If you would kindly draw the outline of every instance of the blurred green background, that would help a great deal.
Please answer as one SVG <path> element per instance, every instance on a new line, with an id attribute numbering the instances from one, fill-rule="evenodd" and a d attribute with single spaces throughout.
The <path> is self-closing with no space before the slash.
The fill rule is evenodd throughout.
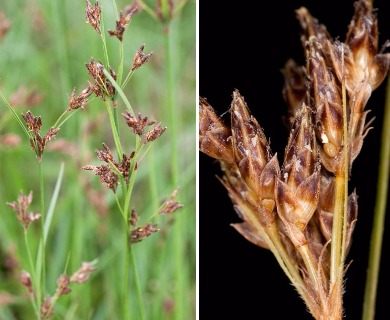
<path id="1" fill-rule="evenodd" d="M 133 247 L 148 319 L 195 319 L 195 229 L 196 115 L 195 0 L 184 2 L 174 1 L 174 7 L 184 6 L 169 21 L 161 22 L 143 9 L 135 15 L 124 35 L 124 77 L 131 66 L 134 54 L 141 44 L 145 44 L 145 53 L 155 52 L 149 62 L 136 71 L 125 91 L 134 111 L 161 122 L 168 129 L 153 145 L 140 164 L 130 207 L 136 209 L 144 224 L 157 209 L 163 198 L 169 196 L 176 186 L 181 187 L 177 198 L 185 207 L 171 216 L 160 216 L 157 221 L 162 230 Z M 101 100 L 93 99 L 84 110 L 80 110 L 67 121 L 44 154 L 43 164 L 45 188 L 45 206 L 47 210 L 61 163 L 65 165 L 65 172 L 49 235 L 46 253 L 46 294 L 53 294 L 56 287 L 56 281 L 69 259 L 68 275 L 78 269 L 82 261 L 98 260 L 97 269 L 90 280 L 83 285 L 73 284 L 71 293 L 58 299 L 53 319 L 122 319 L 120 302 L 123 286 L 123 225 L 112 192 L 99 183 L 99 179 L 90 172 L 81 170 L 83 165 L 100 163 L 95 156 L 95 149 L 101 149 L 102 142 L 114 147 L 106 109 Z M 104 61 L 101 38 L 85 20 L 85 1 L 35 0 L 2 0 L 0 10 L 11 23 L 9 30 L 0 40 L 0 89 L 19 115 L 29 110 L 42 117 L 44 134 L 50 128 L 67 107 L 70 94 L 74 87 L 78 94 L 91 80 L 85 68 L 91 57 Z M 26 290 L 18 281 L 21 270 L 29 270 L 22 230 L 15 214 L 5 202 L 15 201 L 20 191 L 27 193 L 33 189 L 34 197 L 30 210 L 40 212 L 38 162 L 25 135 L 5 105 L 1 100 L 0 105 L 0 259 L 0 319 L 34 319 L 33 310 L 28 300 Z M 126 154 L 134 149 L 134 136 L 125 126 L 120 114 L 125 110 L 122 100 L 118 100 L 118 113 L 121 124 L 121 137 Z M 116 11 L 112 0 L 99 1 L 102 7 L 104 29 L 115 29 Z M 107 47 L 111 65 L 115 70 L 119 62 L 119 40 L 106 36 Z M 130 273 L 129 286 L 129 305 L 130 319 L 138 319 L 138 308 L 133 286 L 134 278 Z M 35 253 L 40 233 L 39 223 L 29 228 L 29 238 Z M 131 3 L 117 0 L 116 4 L 119 11 Z M 158 1 L 144 1 L 152 9 L 156 9 Z"/>

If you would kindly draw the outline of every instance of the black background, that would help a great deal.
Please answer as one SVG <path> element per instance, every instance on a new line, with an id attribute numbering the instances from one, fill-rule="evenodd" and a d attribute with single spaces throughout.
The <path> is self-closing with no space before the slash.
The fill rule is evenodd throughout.
<path id="1" fill-rule="evenodd" d="M 278 153 L 280 162 L 289 135 L 280 118 L 285 114 L 286 107 L 281 94 L 283 79 L 280 71 L 288 58 L 292 58 L 301 64 L 305 63 L 300 38 L 300 29 L 294 11 L 303 5 L 325 25 L 332 36 L 343 41 L 353 12 L 353 1 L 318 0 L 266 1 L 235 1 L 233 6 L 223 4 L 228 2 L 202 0 L 199 7 L 199 94 L 207 99 L 220 115 L 228 110 L 233 90 L 238 89 L 245 99 L 250 109 L 263 128 L 267 137 L 271 139 L 271 150 Z M 297 319 L 312 319 L 298 295 L 284 274 L 271 253 L 248 242 L 229 225 L 239 221 L 225 190 L 215 177 L 220 173 L 219 164 L 201 153 L 199 157 L 199 213 L 200 315 L 212 319 L 282 319 L 286 317 Z M 372 110 L 370 116 L 375 116 L 374 127 L 365 140 L 362 151 L 353 165 L 350 189 L 356 188 L 359 199 L 358 222 L 354 233 L 352 247 L 347 260 L 354 260 L 346 274 L 344 303 L 346 319 L 361 319 L 362 305 L 376 187 L 385 87 L 385 82 L 373 94 L 366 108 Z M 376 319 L 388 319 L 389 302 L 387 297 L 389 284 L 389 261 L 385 258 L 389 250 L 389 230 L 385 230 L 377 303 Z M 376 0 L 373 5 L 378 8 L 380 47 L 390 36 L 390 2 L 385 0 Z M 228 123 L 230 115 L 226 114 L 223 119 Z"/>

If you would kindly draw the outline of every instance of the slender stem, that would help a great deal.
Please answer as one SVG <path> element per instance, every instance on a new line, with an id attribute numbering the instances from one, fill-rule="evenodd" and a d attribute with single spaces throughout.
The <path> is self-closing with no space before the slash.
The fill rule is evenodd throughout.
<path id="1" fill-rule="evenodd" d="M 146 318 L 146 314 L 142 295 L 141 290 L 137 268 L 135 261 L 134 251 L 132 247 L 132 245 L 128 245 L 128 252 L 129 250 L 131 264 L 132 272 L 134 276 L 135 284 L 135 288 L 137 295 L 137 303 L 139 308 L 140 318 L 138 319 L 145 320 Z"/>
<path id="2" fill-rule="evenodd" d="M 171 137 L 170 141 L 171 147 L 171 154 L 173 188 L 178 180 L 179 172 L 178 164 L 177 151 L 177 123 L 178 111 L 175 107 L 175 96 L 174 73 L 172 61 L 171 43 L 170 38 L 171 38 L 170 31 L 170 27 L 169 23 L 166 27 L 166 32 L 164 33 L 165 47 L 166 62 L 167 76 L 167 106 L 169 118 L 169 125 Z"/>
<path id="3" fill-rule="evenodd" d="M 121 88 L 118 84 L 112 77 L 109 72 L 105 69 L 103 71 L 106 76 L 117 91 L 118 93 L 121 97 L 126 106 L 126 108 L 130 111 L 132 115 L 136 115 L 135 114 L 131 106 L 131 105 L 126 96 L 123 92 Z"/>
<path id="4" fill-rule="evenodd" d="M 40 194 L 41 220 L 40 218 L 41 224 L 41 239 L 40 243 L 41 247 L 41 260 L 38 264 L 41 268 L 37 268 L 38 288 L 38 292 L 37 296 L 39 300 L 45 297 L 45 279 L 46 275 L 45 260 L 45 245 L 46 245 L 44 237 L 45 212 L 44 193 L 44 183 L 42 159 L 40 159 L 38 164 L 39 168 Z M 40 301 L 39 306 L 40 308 Z M 38 257 L 39 260 L 39 254 Z"/>
<path id="5" fill-rule="evenodd" d="M 175 93 L 174 70 L 174 66 L 172 62 L 172 38 L 173 36 L 170 21 L 164 27 L 164 39 L 166 64 L 167 88 L 167 99 L 168 123 L 170 130 L 170 140 L 171 150 L 170 159 L 172 174 L 172 178 L 171 183 L 173 188 L 177 186 L 179 179 L 179 164 L 177 142 L 177 138 L 179 135 L 177 131 L 177 124 L 180 117 L 179 111 L 175 104 Z M 182 271 L 182 267 L 184 258 L 183 251 L 182 233 L 183 227 L 183 217 L 178 217 L 175 224 L 174 235 L 174 259 L 175 271 L 174 276 L 176 285 L 175 294 L 175 300 L 177 303 L 177 307 L 175 310 L 175 319 L 182 319 L 184 314 L 183 306 L 184 302 L 184 294 L 183 283 L 185 282 L 184 275 Z"/>
<path id="6" fill-rule="evenodd" d="M 106 43 L 104 35 L 104 30 L 103 25 L 105 24 L 101 23 L 102 33 L 101 32 L 101 37 L 103 45 L 103 50 L 105 58 L 105 60 L 107 68 L 109 67 L 109 61 L 107 49 Z"/>
<path id="7" fill-rule="evenodd" d="M 378 175 L 377 195 L 371 236 L 371 240 L 368 269 L 367 274 L 364 300 L 363 307 L 363 320 L 374 320 L 379 271 L 383 237 L 384 225 L 386 211 L 389 177 L 390 153 L 390 79 L 389 77 L 387 84 L 387 93 L 385 105 L 384 117 L 382 127 L 382 137 Z"/>
<path id="8" fill-rule="evenodd" d="M 126 221 L 125 242 L 126 253 L 125 254 L 123 282 L 123 296 L 122 300 L 123 306 L 122 304 L 123 315 L 123 319 L 127 319 L 128 317 L 128 293 L 129 279 L 128 281 L 129 275 L 129 271 L 130 265 L 129 267 L 130 259 L 130 253 L 129 240 L 128 231 L 129 225 L 127 221 Z"/>
<path id="9" fill-rule="evenodd" d="M 119 48 L 119 64 L 117 74 L 117 82 L 120 86 L 122 82 L 123 70 L 124 61 L 123 56 L 123 43 L 124 42 L 120 41 Z"/>
<path id="10" fill-rule="evenodd" d="M 131 70 L 126 77 L 122 85 L 121 86 L 122 89 L 124 89 L 133 75 L 135 71 L 136 70 Z"/>
<path id="11" fill-rule="evenodd" d="M 116 125 L 115 118 L 110 104 L 106 99 L 105 103 L 108 115 L 109 115 L 110 124 L 112 131 L 113 137 L 116 147 L 118 153 L 118 157 L 120 160 L 121 161 L 122 160 L 123 152 L 123 151 L 120 140 L 117 126 Z"/>
<path id="12" fill-rule="evenodd" d="M 28 130 L 22 121 L 19 116 L 12 107 L 9 103 L 8 101 L 3 94 L 1 90 L 0 91 L 0 96 L 3 101 L 7 107 L 11 112 L 21 127 L 25 133 L 28 139 L 29 137 L 30 139 L 30 135 Z"/>
<path id="13" fill-rule="evenodd" d="M 36 284 L 37 279 L 36 278 L 35 268 L 34 265 L 31 252 L 27 234 L 27 231 L 25 231 L 24 234 L 24 239 L 27 252 L 28 256 L 29 264 L 30 264 L 31 272 L 33 279 L 32 279 L 34 284 Z M 36 316 L 37 315 L 40 313 L 38 312 L 40 309 L 37 305 L 37 301 L 38 303 L 39 299 L 36 300 L 32 298 L 31 299 Z"/>

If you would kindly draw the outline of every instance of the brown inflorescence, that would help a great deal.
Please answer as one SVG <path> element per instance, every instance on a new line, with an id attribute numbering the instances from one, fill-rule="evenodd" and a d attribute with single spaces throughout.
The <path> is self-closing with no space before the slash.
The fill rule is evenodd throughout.
<path id="1" fill-rule="evenodd" d="M 143 52 L 145 45 L 141 45 L 139 49 L 137 50 L 133 59 L 133 64 L 131 70 L 132 71 L 140 67 L 144 64 L 150 59 L 153 54 L 153 52 L 151 52 L 145 55 Z"/>
<path id="2" fill-rule="evenodd" d="M 153 120 L 148 120 L 148 117 L 143 117 L 139 112 L 137 117 L 133 116 L 128 110 L 121 114 L 123 115 L 126 123 L 132 130 L 132 132 L 143 138 L 144 142 L 145 143 L 153 141 L 160 137 L 165 131 L 167 127 L 161 127 L 161 123 L 157 123 Z M 155 125 L 151 130 L 144 134 L 144 130 L 146 126 L 150 126 Z"/>
<path id="3" fill-rule="evenodd" d="M 284 122 L 290 130 L 282 167 L 273 153 L 262 129 L 250 112 L 243 98 L 238 91 L 234 91 L 230 111 L 230 127 L 222 121 L 205 98 L 199 97 L 199 147 L 202 152 L 219 161 L 223 172 L 222 183 L 227 190 L 237 213 L 243 221 L 232 226 L 249 241 L 261 247 L 271 250 L 283 263 L 287 273 L 316 319 L 342 319 L 342 278 L 345 271 L 345 256 L 349 250 L 358 212 L 357 195 L 355 191 L 346 197 L 347 181 L 350 176 L 353 162 L 361 150 L 364 139 L 370 128 L 366 120 L 368 112 L 365 107 L 372 92 L 381 84 L 388 72 L 390 61 L 390 53 L 378 52 L 378 37 L 377 20 L 370 1 L 360 0 L 355 3 L 355 12 L 349 27 L 345 43 L 332 39 L 325 27 L 312 17 L 306 8 L 300 8 L 295 12 L 303 30 L 301 40 L 304 47 L 307 61 L 305 66 L 299 66 L 290 59 L 286 64 L 283 72 L 284 80 L 283 96 L 288 106 L 288 114 Z M 343 217 L 340 247 L 332 250 L 340 250 L 340 266 L 332 267 L 331 250 L 339 238 L 333 234 L 335 216 L 341 213 Z"/>
<path id="4" fill-rule="evenodd" d="M 20 192 L 17 202 L 8 202 L 7 205 L 9 205 L 14 211 L 17 215 L 18 220 L 21 224 L 23 227 L 25 232 L 27 232 L 28 228 L 32 222 L 39 220 L 41 218 L 41 214 L 35 213 L 28 211 L 28 207 L 29 207 L 31 203 L 33 198 L 33 194 L 31 190 L 27 196 Z"/>
<path id="5" fill-rule="evenodd" d="M 105 101 L 105 97 L 106 95 L 113 99 L 115 93 L 115 89 L 104 73 L 104 67 L 101 61 L 95 62 L 94 58 L 91 58 L 90 63 L 86 63 L 86 67 L 90 76 L 94 79 L 94 83 L 89 83 L 88 89 L 91 91 L 98 97 Z M 110 74 L 115 81 L 116 79 L 116 75 L 113 69 L 109 68 Z"/>
<path id="6" fill-rule="evenodd" d="M 83 167 L 81 169 L 94 171 L 96 175 L 100 176 L 100 181 L 105 184 L 115 193 L 117 187 L 119 183 L 119 173 L 128 185 L 129 181 L 131 160 L 135 154 L 133 152 L 128 156 L 125 154 L 122 155 L 122 159 L 120 163 L 115 160 L 110 150 L 107 145 L 103 143 L 103 150 L 96 150 L 96 154 L 98 159 L 106 163 L 106 164 L 99 166 L 88 165 Z"/>
<path id="7" fill-rule="evenodd" d="M 145 238 L 150 236 L 152 234 L 160 231 L 161 230 L 157 228 L 157 224 L 155 223 L 147 223 L 145 226 L 136 228 L 136 229 L 130 231 L 130 243 L 136 243 L 141 241 Z"/>
<path id="8" fill-rule="evenodd" d="M 35 151 L 38 158 L 41 159 L 43 153 L 47 145 L 50 141 L 54 139 L 60 129 L 61 128 L 50 128 L 43 138 L 40 134 L 40 129 L 42 125 L 42 120 L 40 116 L 36 118 L 29 110 L 28 112 L 22 115 L 22 116 L 26 123 L 28 129 L 31 133 L 30 144 L 33 150 Z"/>
<path id="9" fill-rule="evenodd" d="M 111 36 L 115 36 L 118 40 L 122 42 L 123 40 L 123 34 L 127 27 L 132 17 L 138 12 L 138 8 L 136 4 L 132 6 L 125 9 L 125 12 L 120 12 L 119 20 L 116 21 L 116 29 L 114 30 L 108 30 L 109 35 Z"/>
<path id="10" fill-rule="evenodd" d="M 179 190 L 179 188 L 176 188 L 168 198 L 164 200 L 164 201 L 158 212 L 160 214 L 170 214 L 175 212 L 183 207 L 183 205 L 175 200 L 176 197 Z"/>
<path id="11" fill-rule="evenodd" d="M 98 2 L 99 1 L 96 1 L 94 6 L 92 6 L 89 0 L 86 0 L 86 12 L 85 10 L 86 16 L 86 23 L 89 23 L 100 35 L 101 33 L 100 27 L 101 17 L 101 8 Z"/>

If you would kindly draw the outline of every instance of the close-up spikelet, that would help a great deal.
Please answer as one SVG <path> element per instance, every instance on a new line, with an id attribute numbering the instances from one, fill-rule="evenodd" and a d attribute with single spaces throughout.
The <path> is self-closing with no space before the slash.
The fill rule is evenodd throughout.
<path id="1" fill-rule="evenodd" d="M 354 189 L 354 164 L 364 147 L 364 142 L 372 127 L 373 117 L 366 108 L 374 91 L 380 87 L 389 72 L 390 54 L 386 52 L 386 45 L 380 48 L 377 13 L 370 0 L 359 0 L 354 3 L 354 11 L 344 42 L 337 36 L 333 38 L 327 28 L 304 7 L 296 8 L 295 15 L 301 28 L 301 43 L 305 59 L 301 65 L 287 56 L 282 73 L 284 84 L 281 95 L 287 105 L 283 120 L 289 132 L 283 148 L 271 145 L 272 137 L 262 125 L 271 130 L 265 113 L 257 121 L 252 111 L 259 107 L 248 102 L 241 90 L 248 92 L 249 85 L 232 89 L 230 108 L 215 110 L 212 97 L 222 94 L 206 82 L 202 94 L 202 80 L 199 101 L 199 150 L 216 161 L 220 167 L 218 179 L 226 190 L 240 221 L 231 224 L 245 239 L 260 247 L 271 251 L 279 266 L 304 302 L 308 313 L 317 320 L 339 320 L 350 314 L 345 309 L 344 294 L 349 288 L 349 269 L 354 267 L 356 256 L 351 259 L 349 254 L 360 215 L 370 214 L 358 211 L 358 195 L 368 190 Z M 267 287 L 272 281 L 264 278 L 268 270 L 264 262 L 237 259 L 241 269 L 252 268 L 256 262 L 262 268 L 250 278 L 251 285 L 267 294 Z M 201 219 L 207 220 L 207 216 L 217 215 L 221 222 L 225 220 L 221 209 L 211 212 L 206 194 L 200 196 L 200 209 Z M 261 87 L 267 77 L 264 71 L 261 75 L 263 81 L 255 91 L 260 97 L 260 108 L 276 108 L 275 103 Z M 243 300 L 241 307 L 247 315 L 251 315 L 249 308 L 252 293 L 248 291 L 238 293 L 231 290 L 232 299 L 237 296 L 236 304 Z M 278 317 L 272 310 L 261 311 L 263 302 L 259 301 L 259 318 L 266 315 Z M 201 178 L 211 173 L 209 169 L 200 163 Z M 230 245 L 232 257 L 234 248 L 232 239 Z M 214 69 L 205 69 L 205 73 L 211 74 Z M 282 309 L 284 302 L 278 299 L 278 304 Z M 233 37 L 235 42 L 242 42 L 239 37 Z M 277 50 L 267 45 L 267 51 Z M 274 270 L 276 263 L 268 267 Z M 251 71 L 246 70 L 246 74 L 250 77 Z M 211 97 L 206 93 L 213 90 Z M 213 196 L 207 190 L 208 197 Z"/>

